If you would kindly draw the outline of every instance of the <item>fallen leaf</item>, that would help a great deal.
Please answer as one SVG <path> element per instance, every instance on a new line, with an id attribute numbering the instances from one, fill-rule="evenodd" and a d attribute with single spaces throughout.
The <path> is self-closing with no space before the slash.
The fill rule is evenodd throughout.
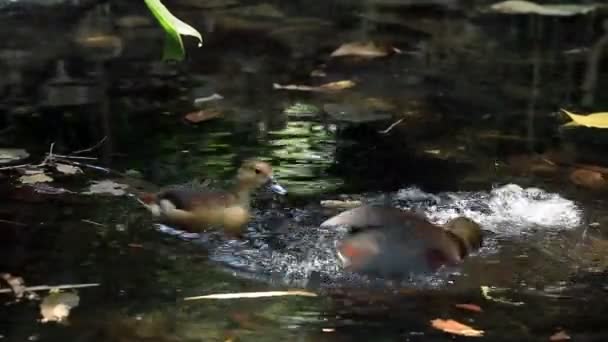
<path id="1" fill-rule="evenodd" d="M 391 51 L 391 50 L 385 47 L 378 45 L 373 42 L 351 42 L 343 44 L 337 49 L 331 53 L 330 57 L 355 56 L 369 58 L 375 58 L 387 56 Z"/>
<path id="2" fill-rule="evenodd" d="M 194 105 L 199 105 L 206 102 L 214 101 L 223 99 L 224 97 L 219 94 L 215 93 L 211 95 L 210 96 L 198 98 L 194 100 Z"/>
<path id="3" fill-rule="evenodd" d="M 587 115 L 574 114 L 565 110 L 566 109 L 560 109 L 571 118 L 572 122 L 568 123 L 563 126 L 582 126 L 594 128 L 608 128 L 608 112 L 594 113 Z"/>
<path id="4" fill-rule="evenodd" d="M 481 307 L 477 305 L 473 304 L 456 304 L 455 307 L 466 310 L 474 312 L 481 312 L 483 311 Z"/>
<path id="5" fill-rule="evenodd" d="M 571 338 L 565 331 L 561 330 L 560 331 L 552 335 L 549 339 L 549 340 L 554 342 L 561 341 L 566 341 L 571 339 Z"/>
<path id="6" fill-rule="evenodd" d="M 24 175 L 19 178 L 19 182 L 23 184 L 31 184 L 47 182 L 52 182 L 53 178 L 50 177 L 42 172 L 26 175 Z"/>
<path id="7" fill-rule="evenodd" d="M 55 167 L 56 167 L 56 170 L 64 174 L 68 175 L 72 175 L 84 172 L 79 167 L 67 164 L 63 164 L 57 163 Z"/>
<path id="8" fill-rule="evenodd" d="M 42 316 L 41 322 L 45 323 L 50 321 L 59 322 L 65 321 L 69 315 L 71 309 L 78 306 L 79 302 L 79 297 L 77 294 L 70 292 L 53 292 L 44 298 L 40 305 L 40 312 Z"/>
<path id="9" fill-rule="evenodd" d="M 194 112 L 188 113 L 190 114 L 185 115 L 184 119 L 192 123 L 198 123 L 216 118 L 221 116 L 223 114 L 219 111 L 214 109 L 210 109 L 206 110 L 201 110 Z"/>
<path id="10" fill-rule="evenodd" d="M 14 276 L 8 273 L 2 273 L 0 276 L 11 288 L 16 298 L 20 298 L 23 297 L 23 296 L 26 291 L 26 287 L 23 278 Z"/>
<path id="11" fill-rule="evenodd" d="M 595 190 L 603 189 L 607 187 L 608 183 L 601 173 L 593 170 L 585 169 L 576 169 L 570 174 L 569 179 L 575 184 L 579 186 Z"/>
<path id="12" fill-rule="evenodd" d="M 333 92 L 350 88 L 355 87 L 356 83 L 350 80 L 343 80 L 339 81 L 327 83 L 320 86 L 294 85 L 282 85 L 275 83 L 273 84 L 273 88 L 279 90 L 295 90 L 299 91 L 322 92 Z"/>
<path id="13" fill-rule="evenodd" d="M 362 205 L 362 202 L 357 200 L 325 200 L 320 202 L 321 206 L 326 208 L 339 209 L 351 209 Z"/>
<path id="14" fill-rule="evenodd" d="M 83 194 L 108 194 L 116 196 L 121 196 L 126 194 L 125 188 L 126 190 L 129 185 L 121 184 L 117 183 L 110 180 L 104 180 L 100 181 L 96 181 L 91 184 L 88 191 Z"/>
<path id="15" fill-rule="evenodd" d="M 6 148 L 0 148 L 0 164 L 5 164 L 25 159 L 29 157 L 29 153 L 25 150 L 24 149 Z"/>
<path id="16" fill-rule="evenodd" d="M 494 297 L 490 295 L 490 290 L 501 290 L 496 288 L 491 288 L 488 286 L 482 286 L 480 287 L 482 294 L 482 296 L 487 300 L 488 300 L 505 304 L 519 306 L 519 305 L 523 305 L 526 303 L 522 302 L 515 302 L 502 298 L 498 297 Z"/>
<path id="17" fill-rule="evenodd" d="M 601 6 L 592 4 L 590 5 L 567 4 L 563 5 L 559 4 L 553 5 L 541 5 L 530 1 L 514 0 L 510 0 L 494 4 L 489 8 L 496 12 L 506 14 L 534 14 L 546 16 L 570 16 L 589 13 L 599 8 Z"/>
<path id="18" fill-rule="evenodd" d="M 484 335 L 484 331 L 475 329 L 471 327 L 450 319 L 446 320 L 440 319 L 436 319 L 431 321 L 432 326 L 437 329 L 452 334 L 473 337 L 480 337 Z"/>

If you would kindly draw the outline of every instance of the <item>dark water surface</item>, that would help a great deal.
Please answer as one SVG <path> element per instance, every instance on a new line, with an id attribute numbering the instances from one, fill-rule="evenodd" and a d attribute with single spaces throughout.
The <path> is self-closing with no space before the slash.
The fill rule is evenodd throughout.
<path id="1" fill-rule="evenodd" d="M 141 1 L 70 2 L 44 7 L 44 1 L 0 2 L 0 72 L 0 147 L 25 148 L 31 155 L 26 162 L 39 163 L 53 143 L 53 153 L 65 154 L 105 142 L 82 155 L 98 159 L 81 161 L 117 171 L 109 174 L 92 168 L 77 176 L 52 175 L 55 180 L 47 185 L 74 192 L 50 195 L 48 187 L 20 185 L 18 170 L 0 170 L 0 271 L 22 276 L 28 285 L 100 283 L 98 287 L 79 289 L 80 303 L 71 313 L 68 324 L 40 323 L 39 301 L 13 302 L 12 294 L 0 294 L 0 341 L 366 341 L 430 341 L 465 340 L 433 329 L 430 320 L 447 317 L 485 331 L 483 339 L 494 341 L 545 341 L 562 329 L 576 341 L 605 341 L 608 337 L 604 316 L 608 309 L 608 212 L 606 208 L 606 133 L 599 129 L 559 127 L 569 120 L 558 112 L 561 107 L 578 113 L 607 112 L 608 65 L 600 53 L 597 65 L 590 56 L 601 49 L 608 9 L 599 9 L 590 14 L 558 17 L 498 14 L 487 10 L 488 1 L 300 1 L 166 0 L 167 6 L 180 18 L 200 30 L 206 43 L 200 48 L 186 37 L 187 59 L 181 63 L 161 63 L 163 35 Z M 486 245 L 459 268 L 442 270 L 438 275 L 395 283 L 348 274 L 340 269 L 331 247 L 345 231 L 320 229 L 317 225 L 336 212 L 319 204 L 328 199 L 352 199 L 419 209 L 439 224 L 461 214 L 479 221 L 487 235 Z M 212 181 L 211 186 L 222 186 L 234 173 L 241 160 L 252 156 L 272 162 L 277 178 L 290 192 L 282 199 L 260 191 L 255 198 L 255 216 L 243 241 L 229 240 L 212 233 L 185 240 L 166 227 L 156 227 L 149 214 L 130 196 L 83 195 L 92 180 L 110 179 L 133 188 L 150 190 L 169 185 Z M 184 297 L 214 293 L 272 290 L 307 287 L 320 296 L 183 302 Z M 344 42 L 373 40 L 396 48 L 398 52 L 379 59 L 329 57 Z M 328 93 L 272 89 L 274 84 L 318 85 L 339 80 L 355 81 L 355 87 Z M 186 113 L 219 110 L 221 117 L 194 124 L 184 119 Z M 454 307 L 467 302 L 481 306 L 483 313 L 471 312 Z M 200 99 L 218 93 L 223 99 L 201 103 Z M 483 286 L 495 287 L 488 299 L 482 295 Z M 571 172 L 582 169 L 591 172 L 578 179 Z"/>

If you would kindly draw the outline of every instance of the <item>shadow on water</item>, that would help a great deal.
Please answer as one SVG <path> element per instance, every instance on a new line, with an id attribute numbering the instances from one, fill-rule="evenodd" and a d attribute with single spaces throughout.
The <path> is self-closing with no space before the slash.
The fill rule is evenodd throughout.
<path id="1" fill-rule="evenodd" d="M 78 290 L 80 305 L 72 311 L 68 324 L 39 323 L 38 301 L 11 302 L 12 297 L 2 293 L 0 340 L 146 341 L 277 340 L 325 341 L 378 340 L 444 341 L 455 338 L 430 327 L 431 319 L 448 317 L 483 330 L 492 341 L 538 341 L 564 329 L 576 341 L 602 341 L 608 336 L 601 313 L 607 308 L 605 279 L 608 265 L 605 134 L 601 129 L 559 127 L 566 121 L 557 109 L 599 113 L 607 107 L 604 47 L 607 8 L 595 8 L 592 13 L 563 16 L 513 15 L 488 11 L 489 1 L 365 1 L 289 2 L 165 0 L 175 14 L 201 31 L 206 41 L 201 49 L 186 37 L 187 59 L 184 63 L 161 63 L 163 36 L 142 2 L 0 0 L 1 29 L 0 72 L 0 146 L 26 149 L 31 156 L 14 163 L 39 163 L 52 145 L 55 155 L 86 149 L 82 161 L 122 172 L 117 174 L 84 166 L 84 174 L 72 176 L 53 173 L 53 183 L 32 185 L 19 184 L 19 169 L 0 169 L 0 270 L 24 277 L 27 284 L 101 283 L 99 287 Z M 318 228 L 319 223 L 337 212 L 319 204 L 326 199 L 350 199 L 416 209 L 438 224 L 462 214 L 479 222 L 488 236 L 484 247 L 461 266 L 427 277 L 391 282 L 344 273 L 333 252 L 333 245 L 346 231 Z M 92 180 L 109 178 L 137 189 L 156 189 L 170 184 L 210 182 L 218 186 L 232 177 L 241 160 L 251 156 L 270 161 L 281 184 L 290 190 L 284 199 L 260 192 L 255 199 L 255 216 L 243 241 L 228 240 L 213 232 L 194 239 L 177 238 L 170 229 L 158 229 L 134 198 L 82 194 Z M 280 289 L 305 286 L 321 294 L 317 297 L 183 302 L 182 297 L 210 293 Z M 382 58 L 328 57 L 342 43 L 361 40 L 391 45 Z M 357 85 L 334 93 L 276 90 L 273 85 L 317 85 L 348 79 Z M 218 118 L 192 123 L 184 115 L 199 111 L 220 113 Z M 483 313 L 463 311 L 455 304 L 478 303 Z M 481 295 L 481 286 L 494 286 L 491 299 Z M 0 167 L 11 166 L 0 153 Z"/>

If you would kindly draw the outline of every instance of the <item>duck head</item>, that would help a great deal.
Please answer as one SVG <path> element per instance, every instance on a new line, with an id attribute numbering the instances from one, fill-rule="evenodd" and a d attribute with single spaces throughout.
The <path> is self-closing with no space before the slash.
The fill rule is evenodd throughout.
<path id="1" fill-rule="evenodd" d="M 458 217 L 451 220 L 444 225 L 444 228 L 455 236 L 460 242 L 462 247 L 461 256 L 463 258 L 467 255 L 481 248 L 483 244 L 483 234 L 480 225 L 473 221 L 465 217 Z"/>
<path id="2" fill-rule="evenodd" d="M 239 185 L 250 189 L 254 189 L 265 186 L 275 193 L 282 195 L 286 195 L 287 190 L 283 187 L 273 178 L 272 167 L 266 162 L 255 160 L 246 160 L 239 169 L 236 178 Z"/>

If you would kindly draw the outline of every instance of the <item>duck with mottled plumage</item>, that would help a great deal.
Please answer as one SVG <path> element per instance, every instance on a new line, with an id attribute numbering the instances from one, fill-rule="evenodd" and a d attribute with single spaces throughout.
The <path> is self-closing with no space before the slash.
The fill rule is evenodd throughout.
<path id="1" fill-rule="evenodd" d="M 250 201 L 252 192 L 265 185 L 277 194 L 284 195 L 288 192 L 274 180 L 270 164 L 257 160 L 246 160 L 239 168 L 236 177 L 234 186 L 228 191 L 205 191 L 197 189 L 173 189 L 162 191 L 156 194 L 148 193 L 141 194 L 138 199 L 154 216 L 166 224 L 178 227 L 190 232 L 200 232 L 215 228 L 220 228 L 228 235 L 234 237 L 240 237 L 244 228 L 251 218 L 250 207 Z"/>

